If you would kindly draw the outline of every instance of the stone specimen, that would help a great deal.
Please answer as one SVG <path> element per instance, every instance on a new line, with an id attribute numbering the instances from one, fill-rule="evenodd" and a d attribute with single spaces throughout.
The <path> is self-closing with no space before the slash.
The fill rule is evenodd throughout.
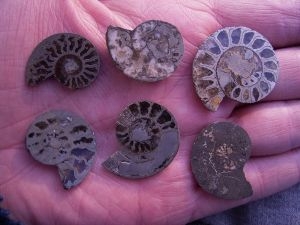
<path id="1" fill-rule="evenodd" d="M 225 199 L 240 199 L 248 197 L 252 195 L 252 188 L 250 184 L 246 179 L 243 170 L 243 168 L 250 155 L 251 142 L 249 137 L 245 130 L 235 124 L 227 122 L 220 122 L 211 124 L 204 128 L 197 137 L 193 145 L 191 160 L 192 171 L 199 185 L 206 191 L 218 197 Z"/>
<path id="2" fill-rule="evenodd" d="M 47 112 L 37 117 L 29 127 L 26 137 L 26 146 L 33 158 L 41 163 L 49 165 L 53 165 L 57 166 L 61 180 L 65 189 L 69 189 L 79 184 L 87 175 L 91 168 L 96 150 L 96 145 L 94 133 L 86 122 L 81 118 L 73 113 L 57 110 Z"/>
<path id="3" fill-rule="evenodd" d="M 200 46 L 193 63 L 193 80 L 196 91 L 206 108 L 212 111 L 216 111 L 225 96 L 242 103 L 253 103 L 259 101 L 267 96 L 273 89 L 278 78 L 278 62 L 273 48 L 266 38 L 259 33 L 246 27 L 228 27 L 217 31 L 213 34 Z"/>
<path id="4" fill-rule="evenodd" d="M 113 60 L 119 69 L 125 74 L 132 78 L 143 81 L 153 82 L 161 80 L 169 76 L 176 68 L 179 63 L 184 51 L 183 41 L 181 35 L 176 27 L 166 22 L 155 20 L 150 20 L 139 25 L 132 31 L 117 27 L 109 26 L 106 35 L 106 40 L 108 49 Z"/>
<path id="5" fill-rule="evenodd" d="M 38 44 L 32 53 L 27 63 L 25 75 L 27 84 L 30 86 L 34 86 L 51 77 L 55 77 L 58 81 L 68 88 L 75 89 L 83 88 L 88 86 L 95 80 L 98 75 L 100 67 L 100 58 L 94 45 L 86 39 L 76 34 L 66 33 L 59 33 L 48 37 Z"/>
<path id="6" fill-rule="evenodd" d="M 179 131 L 174 117 L 162 106 L 156 103 L 148 101 L 141 101 L 132 104 L 125 108 L 118 118 L 116 126 L 116 135 L 119 141 L 122 145 L 121 149 L 109 157 L 103 164 L 104 167 L 110 171 L 120 176 L 132 179 L 148 177 L 157 173 L 169 165 L 177 153 L 179 146 Z"/>

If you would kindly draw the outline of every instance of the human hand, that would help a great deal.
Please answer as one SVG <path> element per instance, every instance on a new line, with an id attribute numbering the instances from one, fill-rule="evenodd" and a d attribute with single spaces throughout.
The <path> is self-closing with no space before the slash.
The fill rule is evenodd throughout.
<path id="1" fill-rule="evenodd" d="M 300 181 L 300 95 L 299 91 L 300 77 L 300 48 L 295 46 L 300 45 L 300 1 L 236 1 L 232 0 L 220 1 L 133 1 L 60 0 L 42 1 L 33 0 L 21 1 L 2 0 L 1 4 L 0 27 L 0 129 L 0 192 L 5 198 L 5 207 L 10 209 L 17 219 L 29 224 L 181 224 L 270 195 L 291 186 Z M 263 101 L 253 105 L 242 105 L 226 99 L 214 114 L 205 109 L 194 90 L 192 82 L 192 62 L 198 47 L 207 37 L 220 27 L 244 25 L 258 31 L 268 38 L 275 48 L 280 64 L 280 74 L 278 83 L 273 92 Z M 181 134 L 181 141 L 178 154 L 170 165 L 160 173 L 150 178 L 139 180 L 128 180 L 109 173 L 100 165 L 106 158 L 118 149 L 118 142 L 115 136 L 115 123 L 118 115 L 126 105 L 141 99 L 151 100 L 160 103 L 169 109 L 176 118 Z M 251 197 L 236 201 L 228 201 L 216 198 L 205 192 L 196 184 L 191 172 L 190 163 L 191 147 L 197 133 L 209 123 L 221 120 L 236 122 L 248 132 L 253 142 L 252 156 L 244 168 L 247 180 L 251 183 L 254 193 Z M 24 138 L 28 127 L 36 116 L 51 109 L 64 109 L 75 112 L 89 122 L 95 131 L 98 149 L 92 170 L 81 184 L 69 191 L 64 190 L 61 185 L 56 168 L 43 165 L 33 160 L 25 148 Z M 105 37 L 106 28 L 110 25 L 131 29 L 142 22 L 151 19 L 159 19 L 175 25 L 183 36 L 185 48 L 184 56 L 176 71 L 168 79 L 155 83 L 144 83 L 130 79 L 115 68 L 106 48 Z M 78 33 L 93 42 L 100 52 L 102 61 L 101 74 L 91 86 L 83 90 L 73 91 L 64 88 L 56 82 L 48 80 L 33 88 L 26 86 L 24 73 L 27 60 L 34 47 L 44 38 L 57 32 L 67 32 Z"/>

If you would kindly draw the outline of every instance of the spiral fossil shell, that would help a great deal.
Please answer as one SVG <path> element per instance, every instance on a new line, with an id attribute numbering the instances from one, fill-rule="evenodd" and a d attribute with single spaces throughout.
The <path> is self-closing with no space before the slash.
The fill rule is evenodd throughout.
<path id="1" fill-rule="evenodd" d="M 183 42 L 181 35 L 175 26 L 165 22 L 156 20 L 150 20 L 139 25 L 132 31 L 117 27 L 109 26 L 106 35 L 107 45 L 111 56 L 118 68 L 120 68 L 123 72 L 125 74 L 132 78 L 144 81 L 152 82 L 164 79 L 170 75 L 176 68 L 183 54 L 184 49 Z"/>
<path id="2" fill-rule="evenodd" d="M 103 164 L 103 166 L 110 171 L 120 176 L 133 179 L 138 178 L 142 178 L 154 175 L 169 165 L 177 153 L 179 146 L 179 131 L 175 119 L 166 108 L 156 103 L 148 101 L 141 101 L 132 104 L 125 108 L 123 112 L 120 115 L 116 127 L 116 135 L 123 148 L 112 155 Z"/>
<path id="3" fill-rule="evenodd" d="M 267 96 L 273 89 L 278 78 L 278 61 L 272 46 L 260 33 L 245 27 L 228 27 L 217 31 L 213 34 L 200 46 L 193 63 L 193 79 L 195 88 L 198 95 L 206 107 L 212 111 L 216 111 L 225 96 L 242 103 L 253 103 L 259 101 Z"/>
<path id="4" fill-rule="evenodd" d="M 27 63 L 25 76 L 27 84 L 30 86 L 34 86 L 51 77 L 54 77 L 65 86 L 72 89 L 77 89 L 86 87 L 94 81 L 98 75 L 100 64 L 100 58 L 94 45 L 89 41 L 80 35 L 68 33 L 59 33 L 48 37 L 38 44 L 32 53 Z"/>
<path id="5" fill-rule="evenodd" d="M 96 150 L 96 145 L 94 133 L 86 122 L 81 118 L 73 113 L 59 110 L 53 110 L 55 111 L 50 111 L 38 116 L 30 126 L 27 133 L 26 140 L 26 146 L 33 158 L 41 163 L 49 165 L 53 165 L 57 166 L 61 180 L 65 189 L 69 189 L 78 184 L 85 178 L 91 168 Z"/>
<path id="6" fill-rule="evenodd" d="M 250 156 L 251 148 L 251 141 L 246 131 L 242 128 L 235 124 L 227 122 L 217 122 L 209 125 L 200 132 L 193 145 L 191 160 L 192 171 L 199 185 L 206 191 L 218 197 L 226 199 L 240 199 L 252 195 L 252 187 L 246 179 L 243 170 L 244 165 Z"/>

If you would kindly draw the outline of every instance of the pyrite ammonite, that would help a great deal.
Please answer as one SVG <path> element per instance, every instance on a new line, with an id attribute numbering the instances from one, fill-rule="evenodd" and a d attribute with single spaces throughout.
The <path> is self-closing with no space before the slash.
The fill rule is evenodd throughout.
<path id="1" fill-rule="evenodd" d="M 204 128 L 196 138 L 193 145 L 191 160 L 192 171 L 198 184 L 206 191 L 218 197 L 225 199 L 241 199 L 252 195 L 252 188 L 250 184 L 246 179 L 243 170 L 244 165 L 250 156 L 251 150 L 251 141 L 246 131 L 238 125 L 228 122 L 219 122 L 211 124 Z"/>
<path id="2" fill-rule="evenodd" d="M 273 48 L 266 38 L 259 33 L 246 27 L 228 27 L 217 31 L 213 34 L 200 46 L 193 63 L 193 80 L 196 91 L 198 95 L 206 107 L 212 111 L 216 111 L 225 96 L 242 103 L 253 103 L 259 101 L 268 95 L 273 89 L 278 78 L 278 62 Z"/>
<path id="3" fill-rule="evenodd" d="M 36 48 L 33 51 L 27 63 L 26 70 L 26 81 L 29 86 L 34 86 L 51 77 L 54 77 L 65 86 L 72 89 L 78 89 L 86 87 L 94 81 L 98 75 L 100 67 L 100 58 L 94 45 L 88 40 L 78 34 L 66 33 L 59 33 L 48 37 L 38 44 Z"/>
<path id="4" fill-rule="evenodd" d="M 133 179 L 151 176 L 162 170 L 169 165 L 177 153 L 179 146 L 179 131 L 174 117 L 166 108 L 156 103 L 148 101 L 141 101 L 129 105 L 122 112 L 119 117 L 116 124 L 116 135 L 122 146 L 121 149 L 109 157 L 103 164 L 104 167 L 110 171 L 120 176 Z"/>
<path id="5" fill-rule="evenodd" d="M 26 146 L 33 158 L 41 163 L 49 165 L 53 165 L 57 166 L 61 180 L 65 189 L 69 189 L 78 184 L 86 177 L 91 168 L 96 150 L 96 143 L 94 134 L 89 125 L 81 118 L 73 113 L 60 110 L 54 110 L 45 113 L 37 117 L 29 127 L 26 137 Z"/>
<path id="6" fill-rule="evenodd" d="M 132 31 L 117 27 L 109 26 L 106 35 L 106 40 L 108 49 L 113 60 L 116 64 L 118 68 L 122 70 L 125 75 L 138 80 L 152 82 L 161 80 L 167 77 L 177 68 L 184 51 L 183 41 L 180 33 L 175 26 L 163 21 L 155 20 L 150 20 L 139 25 Z"/>

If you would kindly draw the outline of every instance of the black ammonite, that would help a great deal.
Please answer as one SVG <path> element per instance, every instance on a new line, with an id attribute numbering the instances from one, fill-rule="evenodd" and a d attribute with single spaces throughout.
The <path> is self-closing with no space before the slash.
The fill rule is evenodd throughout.
<path id="1" fill-rule="evenodd" d="M 132 78 L 144 81 L 152 82 L 161 80 L 167 77 L 177 68 L 184 51 L 183 41 L 180 33 L 175 26 L 163 21 L 155 20 L 149 20 L 139 25 L 132 31 L 117 27 L 109 26 L 106 35 L 106 40 L 109 52 L 117 67 L 123 71 L 123 73 Z"/>
<path id="2" fill-rule="evenodd" d="M 148 101 L 141 101 L 132 104 L 125 108 L 118 118 L 116 126 L 116 135 L 118 139 L 123 146 L 121 149 L 109 157 L 103 164 L 104 167 L 110 171 L 120 176 L 133 179 L 138 178 L 142 178 L 154 175 L 169 165 L 177 153 L 179 146 L 179 131 L 175 119 L 166 108 L 156 103 Z"/>
<path id="3" fill-rule="evenodd" d="M 34 86 L 51 77 L 55 77 L 59 82 L 71 89 L 77 89 L 86 87 L 94 81 L 98 75 L 100 67 L 100 58 L 94 45 L 87 39 L 77 34 L 67 33 L 59 33 L 48 37 L 38 44 L 32 53 L 27 63 L 26 70 L 26 81 L 29 86 Z"/>
<path id="4" fill-rule="evenodd" d="M 86 177 L 91 168 L 96 150 L 96 143 L 94 134 L 89 125 L 81 118 L 73 113 L 60 110 L 53 110 L 45 113 L 37 117 L 29 127 L 26 137 L 26 146 L 33 158 L 38 161 L 44 164 L 57 166 L 61 180 L 65 189 L 69 189 L 78 184 Z"/>
<path id="5" fill-rule="evenodd" d="M 214 33 L 200 46 L 193 63 L 193 79 L 195 88 L 198 95 L 206 107 L 212 111 L 216 111 L 225 96 L 242 103 L 253 103 L 259 101 L 267 96 L 273 89 L 278 78 L 279 69 L 277 59 L 273 48 L 266 38 L 259 33 L 246 27 L 226 27 Z"/>
<path id="6" fill-rule="evenodd" d="M 251 196 L 252 194 L 252 188 L 250 184 L 246 179 L 243 170 L 244 165 L 250 156 L 251 148 L 251 142 L 249 137 L 245 130 L 238 125 L 228 122 L 217 122 L 209 125 L 203 129 L 196 139 L 193 145 L 191 160 L 192 171 L 199 185 L 206 191 L 218 197 L 226 199 L 239 199 Z"/>

